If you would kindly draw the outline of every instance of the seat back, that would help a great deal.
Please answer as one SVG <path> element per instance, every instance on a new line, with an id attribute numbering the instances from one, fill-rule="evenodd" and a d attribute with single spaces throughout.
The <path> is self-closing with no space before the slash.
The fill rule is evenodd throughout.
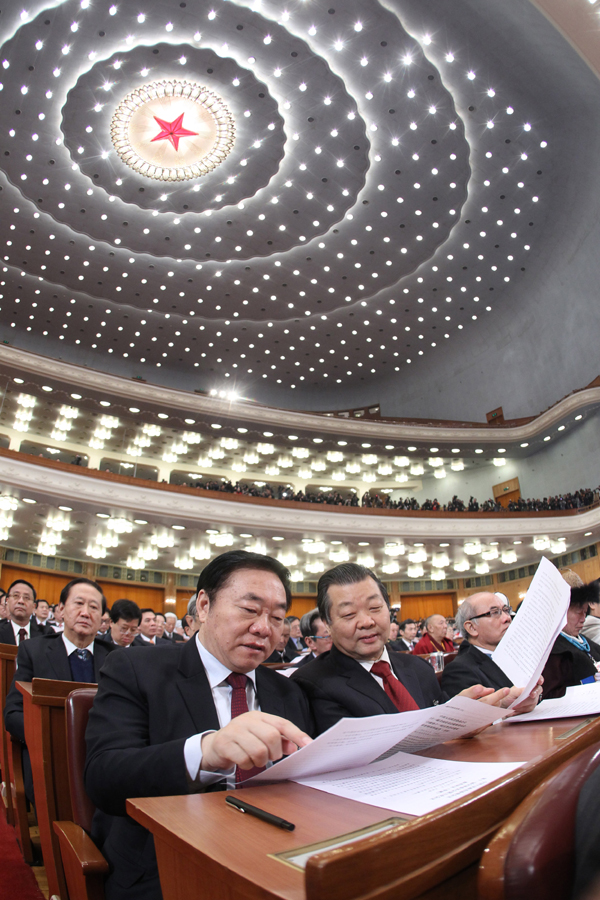
<path id="1" fill-rule="evenodd" d="M 17 645 L 0 644 L 0 762 L 1 784 L 0 788 L 2 795 L 0 806 L 5 809 L 8 824 L 15 825 L 15 813 L 11 791 L 9 755 L 10 749 L 10 739 L 4 727 L 4 721 L 2 713 L 14 674 L 18 649 Z"/>
<path id="2" fill-rule="evenodd" d="M 478 900 L 567 900 L 571 897 L 574 868 L 574 843 L 576 811 L 580 791 L 586 780 L 600 764 L 600 742 L 582 751 L 551 774 L 518 806 L 485 849 L 480 863 L 478 877 Z"/>
<path id="3" fill-rule="evenodd" d="M 69 784 L 73 821 L 82 827 L 86 832 L 90 833 L 95 806 L 85 792 L 84 783 L 84 772 L 86 753 L 85 734 L 89 713 L 98 689 L 94 688 L 79 689 L 70 693 L 66 700 L 65 705 L 67 745 L 67 755 L 69 767 Z"/>

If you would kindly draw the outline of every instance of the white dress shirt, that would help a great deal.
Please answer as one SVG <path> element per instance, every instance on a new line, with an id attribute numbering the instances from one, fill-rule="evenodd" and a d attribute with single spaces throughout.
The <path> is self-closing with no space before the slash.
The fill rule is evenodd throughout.
<path id="1" fill-rule="evenodd" d="M 10 619 L 13 629 L 15 637 L 15 642 L 17 645 L 20 643 L 19 632 L 23 627 L 27 633 L 28 640 L 31 636 L 31 632 L 30 628 L 31 620 L 28 620 L 27 624 L 23 626 L 18 625 L 15 621 Z"/>
<path id="2" fill-rule="evenodd" d="M 209 682 L 219 722 L 221 729 L 231 722 L 231 702 L 232 688 L 225 680 L 232 672 L 217 659 L 203 646 L 197 632 L 196 637 L 196 645 Z M 202 733 L 194 735 L 187 739 L 184 746 L 184 755 L 187 772 L 191 780 L 200 785 L 208 785 L 226 777 L 231 788 L 235 786 L 235 766 L 225 771 L 209 772 L 201 770 L 202 755 L 201 742 L 204 735 L 213 732 L 209 730 Z M 247 672 L 246 694 L 248 711 L 260 710 L 256 693 L 256 671 Z"/>
<path id="3" fill-rule="evenodd" d="M 387 662 L 390 667 L 391 673 L 393 677 L 397 678 L 391 665 L 389 655 L 386 647 L 384 646 L 382 653 L 379 660 L 373 660 L 359 661 L 359 664 L 368 672 L 369 672 L 382 689 L 384 689 L 384 684 L 382 678 L 372 673 L 371 670 L 373 666 L 376 662 Z"/>
<path id="4" fill-rule="evenodd" d="M 68 657 L 74 652 L 83 648 L 79 648 L 69 640 L 63 632 L 62 634 L 62 638 Z M 94 641 L 92 641 L 86 648 L 93 656 L 94 652 Z"/>

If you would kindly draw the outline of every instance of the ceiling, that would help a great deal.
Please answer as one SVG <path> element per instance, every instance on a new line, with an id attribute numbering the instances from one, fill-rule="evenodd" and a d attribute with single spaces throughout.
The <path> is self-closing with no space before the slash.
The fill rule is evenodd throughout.
<path id="1" fill-rule="evenodd" d="M 543 280 L 557 243 L 581 211 L 564 204 L 585 190 L 567 162 L 577 162 L 576 136 L 570 126 L 595 113 L 597 78 L 531 3 L 454 0 L 451 13 L 433 0 L 347 1 L 337 7 L 315 0 L 238 2 L 79 0 L 14 6 L 3 13 L 1 25 L 2 219 L 1 337 L 15 346 L 98 370 L 191 390 L 230 389 L 247 398 L 303 409 L 337 408 L 382 400 L 409 404 L 414 379 L 448 378 L 464 361 L 465 339 L 474 348 L 519 338 L 506 324 L 522 317 L 524 332 L 534 311 L 548 316 L 530 296 L 532 282 Z M 207 176 L 173 183 L 143 177 L 124 164 L 111 144 L 110 127 L 115 108 L 133 90 L 158 79 L 201 84 L 224 100 L 235 119 L 236 141 L 227 159 Z M 586 380 L 559 387 L 547 376 L 552 402 Z M 574 16 L 596 15 L 587 0 L 577 0 Z M 525 378 L 530 353 L 510 362 Z"/>

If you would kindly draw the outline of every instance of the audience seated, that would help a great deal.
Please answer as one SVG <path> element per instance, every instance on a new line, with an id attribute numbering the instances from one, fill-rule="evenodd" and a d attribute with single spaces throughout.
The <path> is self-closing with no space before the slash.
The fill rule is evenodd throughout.
<path id="1" fill-rule="evenodd" d="M 109 631 L 102 637 L 105 641 L 112 644 L 117 647 L 127 648 L 131 646 L 137 633 L 141 617 L 141 611 L 136 603 L 127 599 L 119 599 L 114 603 L 109 612 L 110 621 L 111 623 Z"/>
<path id="2" fill-rule="evenodd" d="M 35 588 L 28 582 L 18 578 L 9 586 L 6 596 L 6 602 L 8 617 L 0 622 L 0 643 L 18 645 L 30 638 L 39 638 L 48 632 L 46 626 L 38 625 L 35 619 L 34 612 L 36 597 Z"/>
<path id="3" fill-rule="evenodd" d="M 283 624 L 283 628 L 281 636 L 277 642 L 272 653 L 265 661 L 265 663 L 273 663 L 283 665 L 288 663 L 285 657 L 285 650 L 286 650 L 290 635 L 290 625 L 286 618 Z"/>
<path id="4" fill-rule="evenodd" d="M 580 635 L 585 620 L 589 602 L 598 600 L 598 587 L 595 581 L 587 586 L 572 570 L 565 570 L 562 575 L 571 587 L 570 605 L 567 614 L 567 623 L 557 638 L 543 671 L 544 683 L 543 699 L 564 696 L 567 687 L 595 680 L 600 673 L 600 645 Z"/>
<path id="5" fill-rule="evenodd" d="M 299 668 L 324 653 L 330 651 L 332 644 L 331 636 L 327 626 L 322 620 L 318 608 L 316 608 L 304 614 L 300 621 L 300 629 L 304 643 L 309 652 L 300 658 L 296 665 Z"/>
<path id="6" fill-rule="evenodd" d="M 23 708 L 23 698 L 16 686 L 17 681 L 30 682 L 35 678 L 45 678 L 68 681 L 97 683 L 100 670 L 112 648 L 104 641 L 96 639 L 102 614 L 106 607 L 106 601 L 98 584 L 86 578 L 77 578 L 68 583 L 61 592 L 60 603 L 64 618 L 64 633 L 51 633 L 42 635 L 35 640 L 27 640 L 19 645 L 14 679 L 7 696 L 4 712 L 6 730 L 25 744 Z M 33 801 L 33 787 L 28 757 L 24 753 L 24 773 L 26 794 L 29 800 Z"/>
<path id="7" fill-rule="evenodd" d="M 306 645 L 303 639 L 300 625 L 300 621 L 298 617 L 293 615 L 286 618 L 290 626 L 290 636 L 284 654 L 286 662 L 292 662 L 306 649 Z"/>
<path id="8" fill-rule="evenodd" d="M 140 610 L 141 616 L 138 633 L 134 639 L 133 646 L 151 647 L 161 645 L 172 646 L 171 642 L 159 636 L 159 627 L 157 623 L 157 616 L 154 610 L 150 608 L 145 608 Z"/>
<path id="9" fill-rule="evenodd" d="M 175 630 L 177 625 L 177 617 L 175 613 L 171 612 L 167 612 L 165 615 L 165 625 L 162 637 L 166 640 L 168 640 L 172 643 L 184 643 L 184 637 Z"/>
<path id="10" fill-rule="evenodd" d="M 412 619 L 405 619 L 399 623 L 399 629 L 398 638 L 396 644 L 393 648 L 400 652 L 407 651 L 412 652 L 417 642 L 417 633 L 418 627 L 416 622 Z"/>
<path id="11" fill-rule="evenodd" d="M 397 653 L 387 649 L 390 622 L 389 599 L 384 585 L 370 569 L 353 563 L 344 563 L 323 574 L 318 583 L 318 609 L 322 620 L 328 624 L 333 644 L 332 649 L 297 670 L 290 678 L 302 687 L 309 699 L 318 735 L 344 717 L 360 717 L 407 711 L 432 706 L 449 699 L 440 687 L 432 667 L 425 661 L 413 655 Z M 495 693 L 478 684 L 461 693 L 467 696 L 497 705 L 506 706 L 521 692 L 514 688 L 512 695 L 507 688 Z"/>
<path id="12" fill-rule="evenodd" d="M 425 633 L 421 639 L 415 645 L 412 652 L 416 655 L 421 655 L 439 652 L 453 652 L 454 648 L 453 640 L 446 638 L 447 628 L 447 622 L 444 616 L 437 614 L 432 614 L 425 621 Z"/>

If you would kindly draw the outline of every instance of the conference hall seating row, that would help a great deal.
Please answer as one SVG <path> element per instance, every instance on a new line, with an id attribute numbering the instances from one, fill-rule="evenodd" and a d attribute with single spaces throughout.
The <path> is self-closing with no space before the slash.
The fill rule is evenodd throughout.
<path id="1" fill-rule="evenodd" d="M 354 900 L 431 897 L 491 900 L 568 900 L 574 859 L 573 842 L 575 810 L 580 787 L 600 762 L 600 719 L 549 722 L 542 736 L 541 726 L 515 726 L 503 739 L 533 744 L 529 763 L 485 790 L 485 796 L 470 795 L 439 812 L 407 821 L 393 830 L 311 858 L 302 879 L 305 899 Z M 107 864 L 89 836 L 94 808 L 83 788 L 84 732 L 97 687 L 35 678 L 31 684 L 19 684 L 24 700 L 25 730 L 31 757 L 39 827 L 50 894 L 64 900 L 103 900 Z M 272 791 L 275 798 L 290 794 L 300 813 L 303 806 L 321 819 L 325 816 L 330 795 L 318 794 L 321 810 L 310 788 L 287 784 L 253 789 L 265 807 L 261 792 Z M 262 847 L 255 861 L 257 885 L 249 874 L 246 889 L 241 895 L 251 900 L 290 898 L 294 893 L 271 891 L 262 870 L 261 855 L 269 852 Z M 199 811 L 218 809 L 232 829 L 247 827 L 223 811 L 219 793 L 170 800 L 207 804 Z M 191 895 L 184 876 L 165 890 L 165 900 L 183 900 Z M 6 644 L 0 646 L 2 688 L 3 696 L 12 677 Z M 397 878 L 405 857 L 410 867 L 429 873 L 421 880 Z M 476 741 L 452 742 L 468 747 L 467 757 L 476 758 Z M 353 804 L 357 815 L 370 810 L 377 822 L 378 811 L 363 804 Z M 446 757 L 455 758 L 466 751 L 443 745 Z M 188 846 L 190 859 L 184 870 L 193 871 L 195 848 Z M 495 733 L 481 743 L 492 747 L 501 742 Z M 17 818 L 6 803 L 7 820 L 17 828 Z M 348 826 L 334 816 L 334 835 Z M 0 762 L 4 778 L 7 762 L 4 741 Z M 134 800 L 129 812 L 138 817 L 135 807 L 145 802 Z M 463 823 L 477 819 L 469 835 Z M 236 847 L 235 832 L 230 830 L 227 836 Z M 536 752 L 542 745 L 548 748 L 544 755 Z M 241 830 L 238 839 L 241 843 L 247 833 Z M 195 895 L 207 900 L 210 892 Z M 170 836 L 173 849 L 177 838 Z M 331 804 L 343 802 L 331 797 Z"/>

